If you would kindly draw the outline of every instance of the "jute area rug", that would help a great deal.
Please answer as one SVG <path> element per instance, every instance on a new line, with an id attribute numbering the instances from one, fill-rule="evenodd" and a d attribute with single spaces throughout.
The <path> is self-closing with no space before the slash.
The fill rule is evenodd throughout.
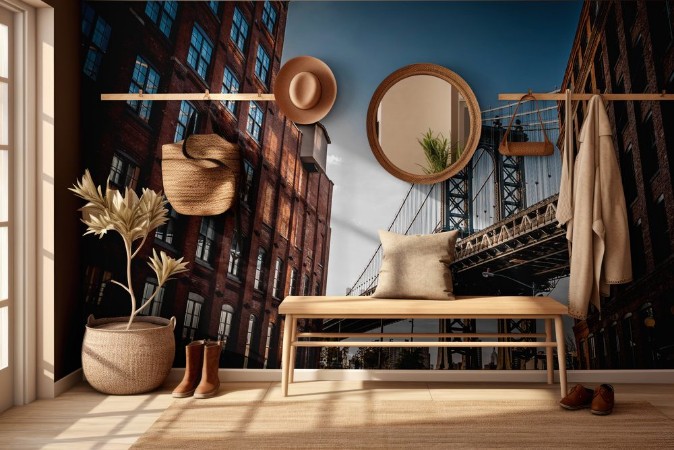
<path id="1" fill-rule="evenodd" d="M 674 448 L 674 423 L 649 403 L 620 403 L 611 416 L 594 416 L 588 410 L 568 411 L 561 409 L 556 402 L 542 400 L 516 401 L 404 401 L 400 400 L 350 401 L 331 400 L 272 402 L 226 402 L 215 398 L 207 401 L 183 400 L 174 402 L 132 448 L 239 449 L 289 448 L 321 449 L 326 448 L 559 448 Z"/>

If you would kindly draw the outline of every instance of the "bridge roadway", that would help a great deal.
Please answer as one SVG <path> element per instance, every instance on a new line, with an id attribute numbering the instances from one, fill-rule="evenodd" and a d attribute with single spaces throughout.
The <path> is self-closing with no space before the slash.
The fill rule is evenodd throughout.
<path id="1" fill-rule="evenodd" d="M 564 228 L 557 228 L 557 222 L 555 218 L 557 195 L 554 195 L 487 228 L 459 240 L 456 247 L 456 260 L 452 267 L 455 277 L 455 289 L 458 294 L 469 295 L 531 295 L 531 290 L 507 278 L 515 279 L 527 285 L 534 284 L 536 292 L 544 292 L 552 288 L 555 281 L 569 274 L 568 250 Z M 326 332 L 363 332 L 375 329 L 396 321 L 331 319 L 324 321 L 322 329 Z M 502 276 L 484 278 L 482 272 L 490 272 Z"/>

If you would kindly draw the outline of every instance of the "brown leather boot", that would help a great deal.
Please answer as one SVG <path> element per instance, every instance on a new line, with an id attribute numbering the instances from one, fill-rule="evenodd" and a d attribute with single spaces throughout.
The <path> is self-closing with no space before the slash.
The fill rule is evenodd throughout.
<path id="1" fill-rule="evenodd" d="M 572 388 L 569 392 L 559 403 L 561 407 L 570 410 L 576 410 L 589 407 L 592 402 L 594 391 L 579 384 Z"/>
<path id="2" fill-rule="evenodd" d="M 182 398 L 192 396 L 201 379 L 204 354 L 205 341 L 203 340 L 190 342 L 185 348 L 186 354 L 186 364 L 184 376 L 182 382 L 172 391 L 172 396 L 176 398 Z"/>
<path id="3" fill-rule="evenodd" d="M 194 398 L 210 398 L 215 396 L 218 392 L 220 385 L 219 377 L 218 375 L 220 354 L 222 347 L 222 341 L 218 341 L 216 342 L 207 342 L 204 351 L 203 367 L 202 371 L 201 380 L 194 393 Z"/>

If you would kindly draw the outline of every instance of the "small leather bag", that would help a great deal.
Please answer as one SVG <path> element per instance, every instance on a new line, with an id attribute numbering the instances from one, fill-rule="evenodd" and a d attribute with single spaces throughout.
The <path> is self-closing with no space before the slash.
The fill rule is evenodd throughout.
<path id="1" fill-rule="evenodd" d="M 553 154 L 554 150 L 554 145 L 550 141 L 545 130 L 545 127 L 535 97 L 529 94 L 525 94 L 519 101 L 515 109 L 499 147 L 499 152 L 506 156 L 548 156 Z M 530 99 L 534 101 L 534 107 L 536 108 L 544 138 L 544 142 L 516 142 L 508 141 L 512 126 L 519 108 L 522 103 L 525 99 Z"/>
<path id="2" fill-rule="evenodd" d="M 238 192 L 237 186 L 241 171 L 241 157 L 239 147 L 216 134 L 191 134 L 196 119 L 193 114 L 188 121 L 185 140 L 162 145 L 162 172 L 164 192 L 168 200 L 176 212 L 184 215 L 201 216 L 209 216 L 221 214 L 230 209 L 237 199 Z"/>

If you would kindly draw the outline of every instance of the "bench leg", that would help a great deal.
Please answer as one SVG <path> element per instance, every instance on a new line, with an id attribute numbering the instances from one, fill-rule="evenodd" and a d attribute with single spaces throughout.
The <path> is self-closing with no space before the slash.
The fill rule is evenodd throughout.
<path id="1" fill-rule="evenodd" d="M 294 374 L 296 358 L 297 350 L 297 346 L 291 346 L 290 352 L 289 365 L 289 375 L 288 377 L 289 383 L 294 383 Z M 292 341 L 290 342 L 295 342 L 297 339 L 297 319 L 293 318 L 292 330 L 291 335 Z"/>
<path id="2" fill-rule="evenodd" d="M 565 339 L 563 325 L 563 320 L 562 316 L 555 316 L 555 327 L 557 347 L 559 371 L 560 386 L 562 399 L 567 395 L 567 385 L 566 362 Z"/>
<path id="3" fill-rule="evenodd" d="M 286 315 L 284 327 L 282 358 L 282 393 L 284 397 L 287 397 L 288 391 L 288 385 L 290 369 L 290 365 L 291 347 L 292 337 L 295 320 L 292 315 Z"/>
<path id="4" fill-rule="evenodd" d="M 547 384 L 554 384 L 554 370 L 553 351 L 553 347 L 545 347 L 546 357 L 547 381 Z M 552 319 L 545 319 L 545 342 L 548 343 L 552 342 Z"/>

